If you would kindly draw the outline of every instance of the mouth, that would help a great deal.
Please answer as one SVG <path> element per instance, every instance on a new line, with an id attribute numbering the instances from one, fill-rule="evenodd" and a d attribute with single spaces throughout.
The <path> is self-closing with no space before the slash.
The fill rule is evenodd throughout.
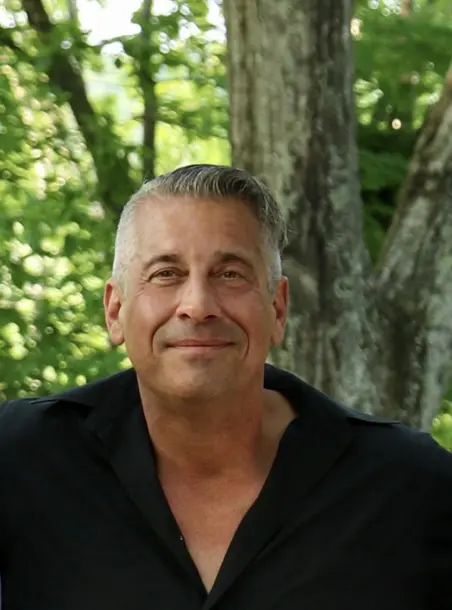
<path id="1" fill-rule="evenodd" d="M 184 340 L 179 342 L 173 343 L 169 345 L 170 348 L 177 349 L 189 353 L 195 353 L 214 352 L 229 347 L 233 344 L 230 342 L 215 340 Z"/>
<path id="2" fill-rule="evenodd" d="M 190 347 L 195 346 L 211 346 L 224 345 L 230 343 L 230 342 L 222 340 L 211 340 L 213 339 L 205 340 L 199 340 L 187 339 L 172 343 L 172 345 L 185 347 L 186 346 Z"/>

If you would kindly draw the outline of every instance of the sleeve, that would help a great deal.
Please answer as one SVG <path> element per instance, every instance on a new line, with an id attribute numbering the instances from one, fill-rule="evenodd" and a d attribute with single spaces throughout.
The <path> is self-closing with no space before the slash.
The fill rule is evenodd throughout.
<path id="1" fill-rule="evenodd" d="M 19 401 L 7 401 L 0 405 L 0 573 L 5 557 L 7 544 L 10 538 L 11 533 L 8 525 L 11 511 L 10 506 L 11 502 L 11 498 L 9 493 L 12 470 L 12 457 L 14 457 L 15 451 L 14 441 L 16 436 L 16 431 L 20 418 L 16 418 L 15 407 Z"/>
<path id="2" fill-rule="evenodd" d="M 424 556 L 426 561 L 426 601 L 425 610 L 452 610 L 452 454 L 436 445 L 434 449 L 428 494 L 426 498 L 427 514 L 427 528 L 425 538 Z"/>
<path id="3" fill-rule="evenodd" d="M 5 511 L 5 502 L 4 500 L 6 492 L 6 478 L 4 452 L 4 439 L 7 431 L 5 422 L 8 402 L 6 402 L 0 405 L 0 574 L 1 572 L 1 566 L 3 562 L 6 536 L 5 526 L 6 518 L 4 513 Z"/>

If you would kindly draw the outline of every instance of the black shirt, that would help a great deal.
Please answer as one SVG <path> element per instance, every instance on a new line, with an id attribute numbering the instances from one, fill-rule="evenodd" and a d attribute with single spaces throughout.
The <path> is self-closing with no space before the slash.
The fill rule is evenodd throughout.
<path id="1" fill-rule="evenodd" d="M 153 451 L 142 412 L 134 370 L 55 397 L 7 402 L 0 410 L 0 570 L 3 588 L 3 610 L 281 610 L 452 610 L 452 457 L 427 436 L 394 423 L 380 421 L 341 407 L 294 376 L 266 366 L 266 387 L 282 392 L 299 414 L 284 433 L 273 467 L 261 493 L 238 528 L 211 592 L 207 593 L 186 548 L 156 475 Z"/>

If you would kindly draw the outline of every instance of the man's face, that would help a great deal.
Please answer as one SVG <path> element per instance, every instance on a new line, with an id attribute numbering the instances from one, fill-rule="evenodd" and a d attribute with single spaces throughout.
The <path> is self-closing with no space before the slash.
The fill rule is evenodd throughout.
<path id="1" fill-rule="evenodd" d="M 116 346 L 125 343 L 128 354 L 141 382 L 159 395 L 198 400 L 210 399 L 261 378 L 264 364 L 271 345 L 280 343 L 283 337 L 287 308 L 287 281 L 282 279 L 272 295 L 269 290 L 268 272 L 258 221 L 243 203 L 234 201 L 218 202 L 187 198 L 170 197 L 147 201 L 136 215 L 136 253 L 127 273 L 127 288 L 123 293 L 113 281 L 108 282 L 105 294 L 106 317 L 111 339 Z"/>

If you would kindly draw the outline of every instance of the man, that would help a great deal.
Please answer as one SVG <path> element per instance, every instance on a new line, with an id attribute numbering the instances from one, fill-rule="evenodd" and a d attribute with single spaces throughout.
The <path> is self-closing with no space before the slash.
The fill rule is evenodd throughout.
<path id="1" fill-rule="evenodd" d="M 105 289 L 106 320 L 113 344 L 125 344 L 134 369 L 56 397 L 9 402 L 0 409 L 0 557 L 4 610 L 452 610 L 452 457 L 427 436 L 390 422 L 382 422 L 341 407 L 294 376 L 265 364 L 271 346 L 281 343 L 287 316 L 288 285 L 281 273 L 281 250 L 284 244 L 284 223 L 276 202 L 265 187 L 242 170 L 214 166 L 187 166 L 146 184 L 126 205 L 118 228 L 113 273 Z"/>

